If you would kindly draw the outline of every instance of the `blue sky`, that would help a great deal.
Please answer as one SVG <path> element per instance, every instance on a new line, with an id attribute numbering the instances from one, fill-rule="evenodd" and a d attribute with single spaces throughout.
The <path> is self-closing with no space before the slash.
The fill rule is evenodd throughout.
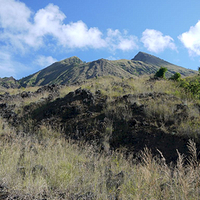
<path id="1" fill-rule="evenodd" d="M 197 70 L 200 65 L 200 1 L 194 0 L 169 0 L 167 1 L 155 0 L 148 1 L 144 0 L 137 1 L 133 0 L 103 0 L 99 1 L 91 0 L 58 0 L 54 1 L 44 0 L 0 0 L 0 77 L 11 76 L 17 79 L 21 78 L 36 72 L 48 66 L 54 62 L 73 56 L 77 56 L 82 60 L 88 62 L 102 58 L 109 59 L 131 59 L 140 51 L 152 54 L 177 65 L 187 68 Z"/>

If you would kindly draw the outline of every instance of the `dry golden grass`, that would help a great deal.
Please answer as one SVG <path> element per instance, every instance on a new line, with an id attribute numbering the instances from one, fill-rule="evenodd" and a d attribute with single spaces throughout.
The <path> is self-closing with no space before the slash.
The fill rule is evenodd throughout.
<path id="1" fill-rule="evenodd" d="M 31 199 L 36 198 L 57 199 L 64 199 L 77 198 L 83 196 L 92 195 L 94 199 L 109 199 L 113 198 L 130 199 L 192 199 L 196 200 L 200 198 L 199 188 L 200 184 L 200 168 L 197 159 L 197 155 L 195 143 L 190 140 L 188 146 L 191 155 L 188 159 L 188 164 L 184 166 L 184 157 L 178 152 L 178 157 L 177 164 L 173 166 L 166 165 L 165 160 L 161 152 L 158 149 L 158 156 L 154 157 L 149 149 L 145 149 L 137 156 L 141 162 L 134 161 L 131 157 L 127 159 L 120 153 L 115 153 L 107 155 L 95 153 L 92 146 L 83 146 L 75 144 L 60 137 L 54 138 L 55 133 L 49 134 L 53 136 L 39 141 L 36 137 L 26 137 L 18 135 L 1 120 L 1 125 L 4 124 L 4 129 L 1 129 L 0 152 L 0 186 L 5 186 L 10 196 L 18 196 L 22 199 L 28 196 Z M 50 132 L 51 130 L 42 126 L 43 135 L 46 131 Z M 121 171 L 124 175 L 122 179 L 118 178 Z"/>
<path id="2" fill-rule="evenodd" d="M 76 144 L 71 141 L 66 141 L 62 136 L 62 134 L 42 124 L 36 135 L 29 136 L 19 133 L 17 134 L 14 129 L 9 127 L 7 123 L 0 119 L 0 186 L 4 187 L 11 197 L 18 195 L 21 199 L 26 198 L 45 199 L 84 199 L 87 195 L 91 195 L 95 199 L 112 199 L 116 198 L 125 200 L 132 199 L 190 199 L 195 200 L 200 199 L 200 168 L 197 158 L 196 145 L 191 139 L 188 144 L 188 149 L 191 155 L 187 160 L 188 164 L 184 164 L 186 158 L 177 151 L 178 158 L 177 164 L 171 165 L 166 165 L 162 152 L 158 151 L 158 157 L 152 155 L 150 150 L 146 149 L 140 153 L 135 160 L 131 156 L 127 159 L 121 153 L 103 154 L 96 153 L 93 147 L 85 144 Z M 195 137 L 198 137 L 200 128 L 199 119 L 199 111 L 195 106 L 196 102 L 180 91 L 175 82 L 165 80 L 149 83 L 147 76 L 140 79 L 128 79 L 126 80 L 114 77 L 108 77 L 94 79 L 86 82 L 81 86 L 95 93 L 97 90 L 101 90 L 102 94 L 108 95 L 110 103 L 115 99 L 129 93 L 137 95 L 151 92 L 171 94 L 181 98 L 175 101 L 168 101 L 164 102 L 160 99 L 158 99 L 146 102 L 149 106 L 145 109 L 149 118 L 156 117 L 164 121 L 172 119 L 175 105 L 182 103 L 183 99 L 188 104 L 190 118 L 194 118 L 195 120 L 180 123 L 179 132 L 183 134 L 190 134 L 194 132 Z M 25 99 L 21 102 L 15 101 L 9 103 L 11 104 L 16 103 L 16 109 L 21 109 L 23 106 L 47 97 L 50 93 L 45 93 L 29 99 Z M 118 104 L 114 110 L 118 116 L 122 110 L 126 115 L 122 117 L 128 120 L 132 116 L 123 104 Z M 60 89 L 60 97 L 63 97 L 70 92 L 80 87 L 80 86 L 65 86 Z M 112 132 L 112 123 L 106 130 L 108 135 Z M 108 138 L 105 137 L 104 146 L 109 145 Z M 137 99 L 138 103 L 145 104 L 144 101 Z M 18 94 L 19 90 L 10 92 L 13 94 Z M 122 179 L 119 178 L 120 172 L 124 175 Z M 110 105 L 108 109 L 113 109 L 115 105 Z"/>
<path id="3" fill-rule="evenodd" d="M 11 95 L 15 95 L 19 93 L 23 93 L 21 92 L 25 91 L 29 92 L 27 91 L 33 92 L 37 91 L 39 88 L 39 86 L 34 86 L 36 87 L 28 87 L 24 88 L 14 89 L 10 88 L 8 89 L 1 87 L 0 92 L 0 94 L 5 94 L 3 93 L 7 92 Z"/>

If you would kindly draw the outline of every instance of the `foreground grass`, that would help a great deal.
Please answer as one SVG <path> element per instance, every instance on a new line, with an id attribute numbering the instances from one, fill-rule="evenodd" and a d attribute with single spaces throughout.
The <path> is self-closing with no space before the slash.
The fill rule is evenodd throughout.
<path id="1" fill-rule="evenodd" d="M 58 132 L 51 130 L 43 125 L 34 136 L 21 133 L 17 133 L 12 129 L 0 118 L 0 197 L 5 194 L 8 198 L 25 199 L 86 199 L 126 199 L 200 199 L 200 171 L 195 144 L 189 140 L 188 147 L 192 157 L 185 158 L 177 152 L 179 157 L 176 164 L 170 165 L 166 165 L 162 152 L 158 152 L 157 158 L 153 156 L 147 148 L 134 159 L 130 156 L 125 158 L 123 154 L 119 152 L 98 153 L 94 147 L 84 144 L 76 144 L 71 141 L 66 141 Z M 165 127 L 165 122 L 172 120 L 176 123 L 176 119 L 174 116 L 174 110 L 177 104 L 185 103 L 188 107 L 188 117 L 190 120 L 183 121 L 179 124 L 179 128 L 177 134 L 192 136 L 198 138 L 200 128 L 199 119 L 199 110 L 196 105 L 200 101 L 193 98 L 182 90 L 176 82 L 164 80 L 153 82 L 148 82 L 149 77 L 144 77 L 140 79 L 128 79 L 126 80 L 114 77 L 108 77 L 94 79 L 81 85 L 69 86 L 63 86 L 60 90 L 60 97 L 63 97 L 70 92 L 80 87 L 88 89 L 94 93 L 99 90 L 106 96 L 111 103 L 110 107 L 119 115 L 120 107 L 123 111 L 123 105 L 112 105 L 113 100 L 126 94 L 135 94 L 137 103 L 146 105 L 145 110 L 146 115 L 150 118 L 155 118 L 161 121 Z M 10 104 L 16 104 L 15 110 L 21 110 L 24 105 L 28 105 L 41 99 L 47 97 L 50 93 L 43 93 L 39 95 L 18 100 L 14 99 Z M 142 94 L 153 93 L 165 93 L 177 97 L 177 99 L 164 99 L 140 100 L 138 96 Z M 11 94 L 16 94 L 20 91 L 10 91 Z M 127 111 L 127 121 L 131 116 Z"/>
<path id="2" fill-rule="evenodd" d="M 188 164 L 184 165 L 184 160 L 177 150 L 179 157 L 176 164 L 167 166 L 161 152 L 158 151 L 158 157 L 153 157 L 150 151 L 147 149 L 140 153 L 136 159 L 124 157 L 120 152 L 116 153 L 102 154 L 95 152 L 92 146 L 72 144 L 72 141 L 67 141 L 61 137 L 50 137 L 39 141 L 35 137 L 18 135 L 4 123 L 4 130 L 1 130 L 0 151 L 0 184 L 4 191 L 8 196 L 20 199 L 86 199 L 90 197 L 93 199 L 163 199 L 199 199 L 200 195 L 199 191 L 200 187 L 200 168 L 197 159 L 197 154 L 195 144 L 189 140 L 188 147 L 192 157 L 186 159 Z M 3 191 L 0 191 L 1 196 Z"/>

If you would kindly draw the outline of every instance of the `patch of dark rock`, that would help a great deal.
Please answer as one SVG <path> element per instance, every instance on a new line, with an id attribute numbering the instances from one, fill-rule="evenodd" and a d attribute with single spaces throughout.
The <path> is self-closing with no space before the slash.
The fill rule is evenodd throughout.
<path id="1" fill-rule="evenodd" d="M 1 103 L 3 104 L 0 104 L 0 116 L 8 121 L 14 125 L 16 122 L 17 124 L 18 119 L 17 116 L 18 116 L 14 111 L 15 105 L 9 105 L 5 103 Z"/>
<path id="2" fill-rule="evenodd" d="M 63 86 L 59 85 L 51 84 L 53 85 L 50 85 L 44 86 L 38 89 L 35 93 L 39 94 L 37 93 L 51 92 L 51 93 L 54 92 L 54 93 L 59 91 L 59 89 Z"/>
<path id="3" fill-rule="evenodd" d="M 92 200 L 96 199 L 96 198 L 93 192 L 86 192 L 86 193 L 79 195 L 76 197 L 74 198 L 77 200 Z"/>
<path id="4" fill-rule="evenodd" d="M 30 92 L 23 91 L 21 94 L 22 99 L 23 98 L 27 98 L 31 96 L 30 93 Z"/>
<path id="5" fill-rule="evenodd" d="M 161 151 L 165 157 L 168 163 L 177 159 L 177 155 L 176 148 L 182 154 L 188 155 L 187 144 L 189 138 L 180 137 L 170 133 L 175 132 L 179 123 L 189 118 L 189 110 L 187 106 L 182 104 L 175 105 L 174 115 L 176 119 L 164 121 L 155 117 L 150 118 L 145 114 L 146 110 L 146 105 L 137 103 L 137 99 L 145 99 L 145 102 L 149 100 L 160 98 L 173 100 L 176 97 L 163 93 L 147 93 L 136 95 L 129 94 L 116 99 L 116 101 L 112 102 L 113 109 L 108 110 L 107 107 L 108 103 L 106 97 L 101 94 L 101 91 L 98 91 L 94 94 L 88 90 L 80 88 L 68 94 L 63 98 L 59 98 L 55 99 L 60 86 L 52 85 L 54 86 L 46 86 L 42 87 L 37 91 L 33 93 L 22 93 L 15 98 L 29 98 L 29 95 L 36 95 L 46 91 L 50 92 L 49 96 L 24 107 L 23 112 L 24 116 L 20 119 L 14 111 L 15 105 L 9 105 L 5 102 L 0 104 L 0 116 L 7 120 L 16 127 L 19 125 L 23 125 L 23 132 L 30 134 L 30 130 L 35 131 L 41 124 L 45 124 L 51 127 L 55 130 L 62 130 L 66 137 L 77 141 L 81 141 L 99 146 L 99 149 L 104 150 L 103 145 L 107 128 L 111 126 L 109 135 L 107 135 L 109 144 L 111 150 L 119 149 L 123 147 L 129 152 L 135 154 L 135 155 L 146 147 L 150 148 L 154 154 L 157 154 L 157 148 Z M 14 98 L 9 95 L 11 94 L 4 94 L 1 98 Z M 30 117 L 34 122 L 34 124 L 29 124 L 26 122 Z M 163 124 L 165 127 L 164 131 L 162 128 Z M 197 147 L 199 150 L 199 146 L 197 143 Z M 121 107 L 117 105 L 124 105 Z"/>
<path id="6" fill-rule="evenodd" d="M 71 92 L 68 94 L 63 98 L 59 98 L 52 102 L 48 103 L 44 106 L 40 107 L 34 111 L 33 111 L 32 115 L 34 119 L 40 120 L 45 118 L 49 118 L 54 116 L 58 116 L 63 120 L 73 118 L 84 113 L 93 112 L 98 112 L 102 111 L 105 105 L 105 99 L 99 97 L 99 94 L 97 95 L 92 94 L 90 91 L 83 89 L 78 89 L 74 92 Z"/>
<path id="7" fill-rule="evenodd" d="M 0 200 L 6 200 L 9 195 L 8 189 L 4 184 L 0 184 Z"/>

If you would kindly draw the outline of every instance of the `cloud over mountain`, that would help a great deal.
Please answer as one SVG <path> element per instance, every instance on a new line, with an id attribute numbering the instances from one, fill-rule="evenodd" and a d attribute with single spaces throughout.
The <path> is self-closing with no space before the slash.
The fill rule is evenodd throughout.
<path id="1" fill-rule="evenodd" d="M 169 48 L 173 50 L 176 50 L 176 45 L 174 43 L 174 39 L 169 36 L 163 36 L 163 33 L 159 31 L 152 29 L 146 29 L 142 34 L 142 36 L 141 41 L 148 50 L 152 52 L 157 53 L 164 51 L 167 48 Z"/>
<path id="2" fill-rule="evenodd" d="M 110 48 L 115 51 L 115 50 L 119 49 L 125 51 L 135 49 L 139 48 L 138 47 L 137 43 L 138 41 L 138 40 L 136 36 L 129 35 L 128 36 L 126 31 L 123 32 L 125 33 L 121 33 L 117 28 L 116 30 L 108 29 L 107 31 L 107 35 L 106 40 L 107 44 L 109 47 Z"/>

